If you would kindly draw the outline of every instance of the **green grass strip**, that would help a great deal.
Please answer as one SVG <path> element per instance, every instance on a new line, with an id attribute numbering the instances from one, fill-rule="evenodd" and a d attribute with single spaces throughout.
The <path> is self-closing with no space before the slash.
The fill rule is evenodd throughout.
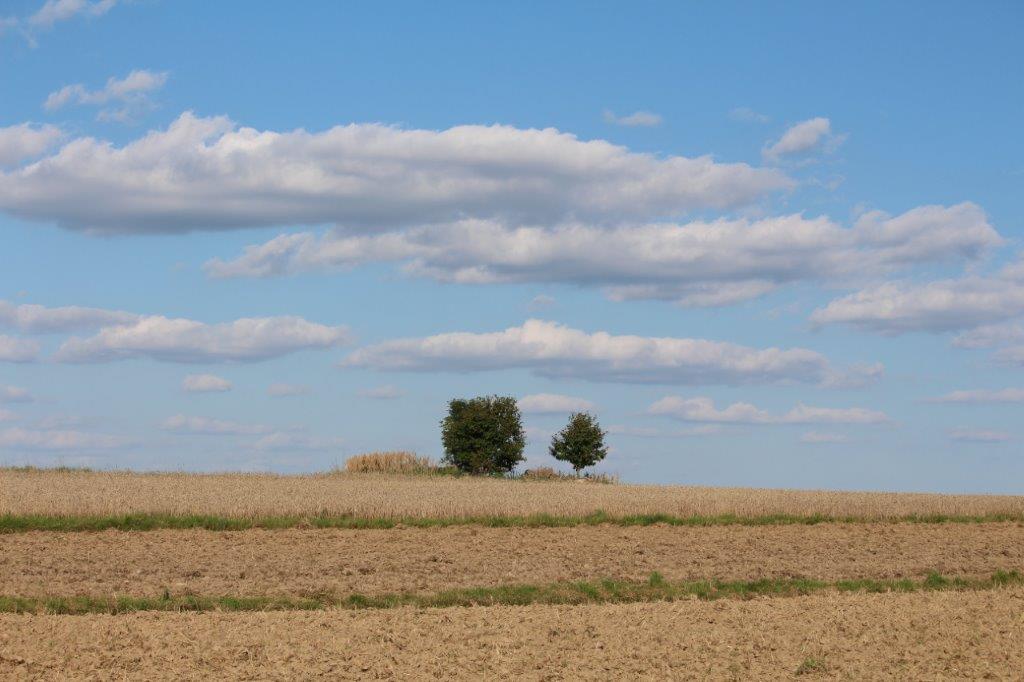
<path id="1" fill-rule="evenodd" d="M 447 590 L 431 594 L 401 593 L 377 595 L 352 594 L 342 597 L 325 594 L 297 597 L 252 597 L 173 595 L 167 592 L 158 597 L 43 597 L 35 598 L 0 596 L 0 613 L 76 615 L 87 614 L 119 614 L 144 611 L 187 612 L 221 611 L 225 612 L 344 609 L 384 609 L 400 607 L 435 608 L 523 605 L 570 605 L 670 601 L 684 599 L 748 599 L 761 596 L 792 597 L 833 590 L 845 593 L 890 593 L 985 590 L 1024 584 L 1024 577 L 1016 571 L 1000 571 L 987 578 L 948 577 L 933 573 L 921 580 L 861 580 L 829 582 L 803 578 L 729 582 L 714 580 L 671 583 L 655 572 L 643 582 L 609 580 L 566 582 L 538 585 L 521 584 Z"/>
<path id="2" fill-rule="evenodd" d="M 895 517 L 882 517 L 774 514 L 758 516 L 742 516 L 730 514 L 707 516 L 678 516 L 666 514 L 612 515 L 599 511 L 581 516 L 563 516 L 543 514 L 523 516 L 475 516 L 436 518 L 396 517 L 365 517 L 350 515 L 232 517 L 211 515 L 133 514 L 98 516 L 84 515 L 80 516 L 0 514 L 0 533 L 39 531 L 81 532 L 110 530 L 139 531 L 166 529 L 201 529 L 219 531 L 236 531 L 253 529 L 321 528 L 352 529 L 389 529 L 397 527 L 425 528 L 459 526 L 504 527 L 532 528 L 537 527 L 571 527 L 607 524 L 619 526 L 647 526 L 659 524 L 693 527 L 738 525 L 744 526 L 811 525 L 834 523 L 920 523 L 924 524 L 1009 522 L 1024 523 L 1024 514 L 950 515 L 910 515 Z"/>

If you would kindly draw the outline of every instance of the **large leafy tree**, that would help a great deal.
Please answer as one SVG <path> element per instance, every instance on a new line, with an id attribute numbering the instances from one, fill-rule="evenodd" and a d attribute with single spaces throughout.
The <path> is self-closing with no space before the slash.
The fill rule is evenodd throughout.
<path id="1" fill-rule="evenodd" d="M 520 412 L 516 401 L 513 397 L 486 396 L 469 399 L 454 399 L 450 401 L 448 414 L 442 421 L 442 440 L 445 452 L 445 461 L 465 472 L 473 474 L 508 473 L 523 459 L 525 440 Z"/>

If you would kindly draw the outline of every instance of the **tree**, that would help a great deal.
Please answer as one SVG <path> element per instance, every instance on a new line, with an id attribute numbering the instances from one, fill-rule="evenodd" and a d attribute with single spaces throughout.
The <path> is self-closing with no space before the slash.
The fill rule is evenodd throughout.
<path id="1" fill-rule="evenodd" d="M 595 464 L 605 458 L 607 451 L 604 441 L 605 432 L 601 430 L 599 423 L 593 415 L 584 412 L 571 414 L 568 425 L 553 437 L 549 452 L 557 460 L 570 462 L 578 476 L 582 469 Z"/>
<path id="2" fill-rule="evenodd" d="M 516 400 L 511 397 L 487 396 L 470 399 L 454 399 L 450 401 L 448 415 L 442 421 L 442 440 L 445 451 L 445 461 L 465 472 L 473 474 L 504 473 L 511 471 L 523 458 L 525 441 L 520 412 Z"/>

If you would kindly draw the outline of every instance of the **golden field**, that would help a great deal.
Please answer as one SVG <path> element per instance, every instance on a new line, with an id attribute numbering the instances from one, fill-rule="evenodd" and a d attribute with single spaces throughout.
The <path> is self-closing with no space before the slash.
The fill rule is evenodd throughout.
<path id="1" fill-rule="evenodd" d="M 176 515 L 203 514 L 233 517 L 347 515 L 370 518 L 442 518 L 547 515 L 580 516 L 600 511 L 610 515 L 665 514 L 683 517 L 735 515 L 742 517 L 781 515 L 889 519 L 916 516 L 1024 516 L 1024 496 L 955 495 L 695 487 L 691 486 L 607 485 L 572 481 L 513 481 L 484 478 L 350 474 L 345 473 L 296 476 L 260 474 L 205 474 L 0 470 L 0 515 L 110 515 L 143 513 Z"/>

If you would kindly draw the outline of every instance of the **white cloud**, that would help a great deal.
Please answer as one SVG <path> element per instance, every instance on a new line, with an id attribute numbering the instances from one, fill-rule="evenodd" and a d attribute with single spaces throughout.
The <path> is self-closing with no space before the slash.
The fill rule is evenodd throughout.
<path id="1" fill-rule="evenodd" d="M 269 359 L 308 349 L 325 349 L 348 342 L 350 338 L 347 328 L 327 326 L 310 322 L 298 317 L 245 318 L 226 323 L 208 324 L 186 319 L 172 319 L 161 316 L 144 316 L 134 323 L 103 328 L 96 335 L 86 338 L 73 337 L 62 344 L 54 356 L 56 361 L 73 363 L 104 362 L 142 357 L 163 361 L 184 363 L 251 362 Z"/>
<path id="2" fill-rule="evenodd" d="M 287 432 L 277 431 L 257 439 L 253 445 L 256 450 L 265 451 L 315 451 L 341 448 L 344 444 L 344 440 L 340 438 L 321 438 Z"/>
<path id="3" fill-rule="evenodd" d="M 37 125 L 26 123 L 5 127 L 0 127 L 0 168 L 14 165 L 25 160 L 40 156 L 59 142 L 64 137 L 61 129 L 52 125 Z"/>
<path id="4" fill-rule="evenodd" d="M 717 424 L 703 424 L 682 429 L 668 430 L 622 425 L 610 425 L 607 430 L 609 434 L 644 438 L 669 438 L 692 437 L 715 435 L 722 432 L 722 427 Z"/>
<path id="5" fill-rule="evenodd" d="M 111 325 L 129 324 L 137 320 L 140 316 L 121 311 L 74 306 L 48 308 L 40 305 L 26 304 L 16 305 L 0 299 L 0 328 L 7 328 L 30 334 L 60 333 L 94 329 Z"/>
<path id="6" fill-rule="evenodd" d="M 195 393 L 212 392 L 226 392 L 232 390 L 233 386 L 231 382 L 221 377 L 210 374 L 202 374 L 198 375 L 189 375 L 185 377 L 182 383 L 182 389 L 187 392 Z"/>
<path id="7" fill-rule="evenodd" d="M 0 403 L 29 403 L 34 401 L 34 398 L 28 390 L 20 387 L 8 385 L 0 385 Z"/>
<path id="8" fill-rule="evenodd" d="M 249 424 L 198 416 L 179 415 L 166 418 L 161 424 L 161 429 L 172 432 L 193 435 L 259 435 L 271 432 L 270 427 L 260 424 Z"/>
<path id="9" fill-rule="evenodd" d="M 104 450 L 120 448 L 129 445 L 132 441 L 119 436 L 108 435 L 66 430 L 31 430 L 20 428 L 9 428 L 0 431 L 0 448 L 22 450 L 54 450 L 59 451 L 76 450 Z"/>
<path id="10" fill-rule="evenodd" d="M 595 404 L 582 398 L 559 394 L 541 393 L 524 396 L 517 401 L 521 411 L 528 414 L 557 414 L 594 411 Z"/>
<path id="11" fill-rule="evenodd" d="M 17 363 L 32 362 L 37 358 L 41 348 L 37 342 L 30 340 L 0 335 L 0 362 L 13 362 Z"/>
<path id="12" fill-rule="evenodd" d="M 736 107 L 729 112 L 729 117 L 734 120 L 744 122 L 765 123 L 769 121 L 769 117 L 754 110 L 748 107 Z"/>
<path id="13" fill-rule="evenodd" d="M 960 442 L 983 443 L 992 443 L 1005 442 L 1011 440 L 1012 436 L 1006 432 L 978 429 L 961 428 L 950 430 L 949 435 L 950 439 Z"/>
<path id="14" fill-rule="evenodd" d="M 804 424 L 823 423 L 846 424 L 875 424 L 888 422 L 889 418 L 881 412 L 859 408 L 830 408 L 814 407 L 800 404 L 783 415 L 774 415 L 751 404 L 739 402 L 720 410 L 716 408 L 713 400 L 707 397 L 683 398 L 675 396 L 668 396 L 652 404 L 648 409 L 649 414 L 670 416 L 684 421 L 718 423 L 767 424 Z"/>
<path id="15" fill-rule="evenodd" d="M 444 225 L 420 227 L 378 235 L 349 235 L 330 232 L 320 237 L 308 232 L 281 235 L 263 244 L 247 247 L 242 255 L 231 261 L 212 260 L 206 264 L 207 273 L 216 277 L 263 277 L 319 270 L 340 269 L 370 262 L 399 261 L 409 274 L 464 284 L 535 282 L 551 282 L 603 288 L 612 298 L 670 300 L 686 306 L 724 305 L 754 298 L 797 281 L 830 282 L 881 275 L 917 264 L 978 258 L 1002 242 L 981 209 L 971 202 L 950 206 L 921 206 L 894 217 L 877 211 L 863 214 L 851 228 L 844 228 L 823 217 L 810 219 L 797 215 L 752 220 L 742 219 L 625 226 L 605 228 L 570 223 L 551 229 L 540 227 L 509 228 L 492 221 L 466 220 Z"/>
<path id="16" fill-rule="evenodd" d="M 1014 346 L 1002 349 L 996 353 L 995 357 L 998 362 L 1009 365 L 1020 366 L 1024 366 L 1024 345 L 1019 346 Z"/>
<path id="17" fill-rule="evenodd" d="M 529 309 L 533 311 L 547 309 L 553 307 L 557 302 L 555 298 L 546 294 L 540 294 L 531 299 L 529 306 Z"/>
<path id="18" fill-rule="evenodd" d="M 121 80 L 111 76 L 103 88 L 96 90 L 89 90 L 82 84 L 67 85 L 56 91 L 50 93 L 43 105 L 47 111 L 54 111 L 70 104 L 100 106 L 112 103 L 119 103 L 117 108 L 101 110 L 98 116 L 100 120 L 109 120 L 125 122 L 153 107 L 149 95 L 163 87 L 168 77 L 168 72 L 155 72 L 147 70 L 134 70 Z"/>
<path id="19" fill-rule="evenodd" d="M 100 16 L 107 13 L 116 5 L 118 0 L 51 0 L 47 0 L 40 8 L 26 19 L 27 26 L 42 28 L 50 28 L 56 23 L 68 20 L 78 15 L 95 16 Z"/>
<path id="20" fill-rule="evenodd" d="M 994 390 L 981 389 L 977 390 L 960 390 L 951 392 L 937 398 L 931 399 L 930 402 L 941 403 L 959 403 L 978 404 L 1001 403 L 1013 403 L 1024 402 L 1024 389 L 1014 388 L 1007 388 Z"/>
<path id="21" fill-rule="evenodd" d="M 422 338 L 392 340 L 356 350 L 342 362 L 342 366 L 365 367 L 394 371 L 447 371 L 464 372 L 523 368 L 545 377 L 636 383 L 673 384 L 733 384 L 785 382 L 828 383 L 842 375 L 819 353 L 802 348 L 782 349 L 776 348 L 756 349 L 725 342 L 696 339 L 629 336 L 614 336 L 604 332 L 588 333 L 549 321 L 529 320 L 521 326 L 490 333 L 455 332 Z"/>
<path id="22" fill-rule="evenodd" d="M 0 409 L 0 422 L 14 421 L 14 420 L 18 419 L 18 415 L 15 413 L 5 409 Z"/>
<path id="23" fill-rule="evenodd" d="M 312 391 L 309 386 L 283 383 L 275 383 L 268 387 L 268 395 L 272 397 L 290 397 L 308 394 Z"/>
<path id="24" fill-rule="evenodd" d="M 999 323 L 1024 315 L 1024 281 L 1014 276 L 1012 268 L 1007 268 L 991 277 L 972 276 L 924 283 L 888 282 L 865 289 L 833 301 L 813 313 L 811 319 L 816 324 L 844 323 L 886 334 L 897 334 L 914 331 L 941 332 L 968 329 Z M 985 343 L 984 337 L 995 340 L 999 327 L 991 327 L 973 340 L 969 335 L 960 340 L 960 345 L 977 347 Z"/>
<path id="25" fill-rule="evenodd" d="M 384 385 L 382 386 L 360 390 L 359 395 L 363 397 L 379 400 L 391 400 L 403 397 L 407 393 L 403 390 L 393 385 Z"/>
<path id="26" fill-rule="evenodd" d="M 991 348 L 1024 341 L 1024 325 L 1008 323 L 1000 324 L 986 325 L 960 333 L 954 339 L 952 343 L 955 347 L 972 349 L 983 348 Z"/>
<path id="27" fill-rule="evenodd" d="M 822 148 L 830 150 L 841 144 L 845 137 L 832 134 L 830 119 L 822 117 L 817 117 L 796 124 L 787 129 L 780 139 L 771 144 L 766 144 L 763 153 L 766 160 L 777 160 L 784 156 L 803 154 Z"/>
<path id="28" fill-rule="evenodd" d="M 628 127 L 652 127 L 660 125 L 663 121 L 662 117 L 655 113 L 639 110 L 631 114 L 622 116 L 618 116 L 613 112 L 606 109 L 603 113 L 603 119 L 608 123 Z"/>
<path id="29" fill-rule="evenodd" d="M 801 435 L 800 442 L 807 444 L 832 444 L 843 443 L 847 441 L 846 436 L 841 434 L 811 431 Z"/>
<path id="30" fill-rule="evenodd" d="M 154 131 L 122 147 L 89 137 L 74 139 L 52 156 L 0 175 L 0 209 L 22 218 L 55 223 L 67 228 L 109 233 L 162 233 L 264 226 L 334 224 L 356 230 L 376 230 L 470 219 L 495 219 L 514 224 L 555 224 L 571 219 L 600 223 L 676 216 L 692 210 L 726 208 L 750 203 L 770 192 L 792 188 L 794 182 L 777 170 L 754 168 L 744 163 L 720 164 L 708 156 L 693 158 L 636 153 L 602 140 L 583 141 L 554 129 L 519 129 L 508 126 L 460 126 L 441 131 L 409 130 L 377 124 L 353 124 L 315 133 L 299 130 L 281 133 L 237 127 L 225 117 L 201 118 L 185 112 L 165 130 Z"/>

